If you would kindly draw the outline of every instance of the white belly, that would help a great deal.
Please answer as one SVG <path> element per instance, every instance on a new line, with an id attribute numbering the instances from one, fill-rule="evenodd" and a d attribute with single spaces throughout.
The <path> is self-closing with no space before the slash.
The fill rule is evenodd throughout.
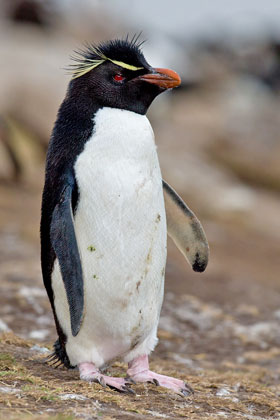
<path id="1" fill-rule="evenodd" d="M 95 117 L 95 128 L 91 139 L 86 143 L 84 151 L 78 158 L 74 166 L 79 192 L 79 200 L 75 216 L 75 229 L 83 270 L 85 307 L 83 324 L 78 335 L 74 338 L 71 333 L 69 311 L 65 293 L 57 261 L 53 273 L 53 284 L 56 311 L 60 323 L 68 338 L 66 348 L 71 363 L 76 364 L 85 361 L 100 365 L 116 357 L 122 357 L 156 331 L 162 302 L 166 256 L 166 223 L 161 176 L 152 129 L 146 117 L 127 111 L 108 108 L 102 108 Z"/>

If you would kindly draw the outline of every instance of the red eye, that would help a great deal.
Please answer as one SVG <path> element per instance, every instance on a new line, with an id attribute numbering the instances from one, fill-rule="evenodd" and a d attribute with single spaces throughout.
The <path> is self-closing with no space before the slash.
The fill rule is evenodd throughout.
<path id="1" fill-rule="evenodd" d="M 115 74 L 114 76 L 114 80 L 119 82 L 123 80 L 125 78 L 123 76 L 119 74 Z"/>

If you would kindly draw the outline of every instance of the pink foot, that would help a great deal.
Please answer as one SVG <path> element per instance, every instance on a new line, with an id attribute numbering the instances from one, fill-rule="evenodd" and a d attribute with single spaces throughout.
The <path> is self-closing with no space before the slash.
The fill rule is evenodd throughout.
<path id="1" fill-rule="evenodd" d="M 185 396 L 192 394 L 194 392 L 190 386 L 183 381 L 172 377 L 157 374 L 149 370 L 149 364 L 147 355 L 143 355 L 136 358 L 129 362 L 128 367 L 127 373 L 129 378 L 136 382 L 150 382 L 155 384 L 155 385 L 164 387 L 172 390 L 176 392 L 177 394 Z"/>
<path id="2" fill-rule="evenodd" d="M 135 393 L 129 386 L 133 383 L 129 381 L 129 379 L 120 378 L 107 376 L 102 374 L 95 366 L 93 363 L 89 363 L 85 362 L 78 365 L 80 374 L 80 379 L 92 382 L 98 383 L 105 387 L 107 386 L 112 389 L 114 389 L 120 392 L 125 392 L 134 394 Z"/>

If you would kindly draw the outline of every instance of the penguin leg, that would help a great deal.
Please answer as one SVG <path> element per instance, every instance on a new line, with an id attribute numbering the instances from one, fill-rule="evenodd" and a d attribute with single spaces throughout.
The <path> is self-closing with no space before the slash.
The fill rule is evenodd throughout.
<path id="1" fill-rule="evenodd" d="M 142 355 L 137 357 L 128 363 L 128 368 L 127 373 L 129 378 L 136 382 L 147 382 L 154 383 L 155 385 L 164 387 L 170 389 L 174 391 L 178 394 L 184 396 L 190 395 L 194 392 L 190 386 L 183 381 L 175 378 L 155 373 L 149 370 L 149 363 L 147 355 Z"/>
<path id="2" fill-rule="evenodd" d="M 107 376 L 102 374 L 96 366 L 92 363 L 85 362 L 78 365 L 80 375 L 80 379 L 92 382 L 98 383 L 105 387 L 107 386 L 112 389 L 122 392 L 131 393 L 136 393 L 130 388 L 131 382 L 127 379 Z"/>

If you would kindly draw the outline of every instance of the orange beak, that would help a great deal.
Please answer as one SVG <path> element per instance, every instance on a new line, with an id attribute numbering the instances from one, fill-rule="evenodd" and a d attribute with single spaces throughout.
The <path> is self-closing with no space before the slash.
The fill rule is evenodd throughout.
<path id="1" fill-rule="evenodd" d="M 169 69 L 155 68 L 156 73 L 148 74 L 139 77 L 140 80 L 143 80 L 149 83 L 154 84 L 165 89 L 168 89 L 176 87 L 180 85 L 181 83 L 181 79 L 179 75 L 174 71 Z"/>

